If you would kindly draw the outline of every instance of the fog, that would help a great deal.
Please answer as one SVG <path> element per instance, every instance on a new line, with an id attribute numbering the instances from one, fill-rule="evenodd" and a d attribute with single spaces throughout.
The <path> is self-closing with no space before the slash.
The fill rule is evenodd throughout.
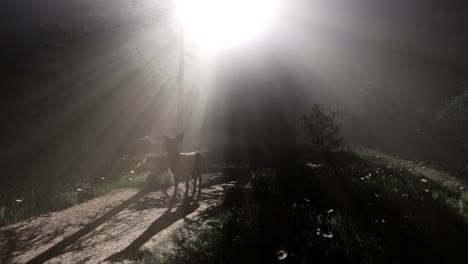
<path id="1" fill-rule="evenodd" d="M 371 82 L 385 90 L 408 114 L 423 109 L 436 109 L 450 96 L 458 93 L 458 83 L 466 79 L 468 61 L 466 29 L 468 23 L 464 1 L 445 3 L 438 1 L 375 1 L 364 0 L 344 1 L 303 1 L 295 0 L 283 5 L 273 25 L 259 38 L 242 46 L 206 56 L 195 46 L 187 43 L 184 116 L 185 150 L 200 148 L 217 149 L 230 144 L 246 148 L 284 148 L 300 145 L 303 140 L 300 120 L 314 102 L 340 109 L 345 141 L 349 144 L 368 144 L 411 156 L 418 147 L 407 131 L 413 127 L 404 120 L 388 120 L 372 116 L 362 105 L 363 85 Z M 11 181 L 26 178 L 76 178 L 99 174 L 106 163 L 126 153 L 149 151 L 158 152 L 162 135 L 175 134 L 178 29 L 173 17 L 173 6 L 170 1 L 45 1 L 3 1 L 0 13 L 1 52 L 0 149 L 2 177 Z M 148 135 L 152 142 L 140 143 Z"/>

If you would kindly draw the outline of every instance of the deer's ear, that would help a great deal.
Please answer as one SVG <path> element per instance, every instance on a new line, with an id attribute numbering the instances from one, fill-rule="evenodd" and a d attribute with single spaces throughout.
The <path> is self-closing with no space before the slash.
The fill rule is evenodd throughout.
<path id="1" fill-rule="evenodd" d="M 182 140 L 184 136 L 185 135 L 181 134 L 175 137 L 176 142 L 177 141 L 182 141 Z"/>

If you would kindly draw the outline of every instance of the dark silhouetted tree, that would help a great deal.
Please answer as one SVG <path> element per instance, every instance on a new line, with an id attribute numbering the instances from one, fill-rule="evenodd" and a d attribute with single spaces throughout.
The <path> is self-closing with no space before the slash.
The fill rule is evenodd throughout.
<path id="1" fill-rule="evenodd" d="M 314 151 L 328 153 L 339 147 L 343 140 L 341 136 L 339 135 L 343 124 L 335 122 L 339 111 L 333 110 L 329 107 L 327 108 L 319 104 L 314 104 L 310 112 L 302 117 L 302 127 L 307 138 L 309 147 Z"/>

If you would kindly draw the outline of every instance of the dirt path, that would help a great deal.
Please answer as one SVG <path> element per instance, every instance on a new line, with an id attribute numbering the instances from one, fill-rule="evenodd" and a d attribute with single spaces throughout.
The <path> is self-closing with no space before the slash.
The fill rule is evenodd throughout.
<path id="1" fill-rule="evenodd" d="M 223 197 L 225 188 L 234 184 L 234 182 L 224 183 L 220 174 L 204 175 L 204 184 L 201 199 L 197 202 L 183 203 L 181 198 L 172 207 L 168 205 L 172 194 L 173 188 L 164 191 L 152 192 L 145 192 L 134 189 L 121 189 L 62 211 L 36 217 L 0 229 L 0 263 L 97 263 L 108 262 L 139 253 L 146 250 L 151 251 L 163 249 L 170 246 L 170 239 L 177 232 L 184 232 L 192 223 L 200 222 L 211 209 L 215 208 Z"/>

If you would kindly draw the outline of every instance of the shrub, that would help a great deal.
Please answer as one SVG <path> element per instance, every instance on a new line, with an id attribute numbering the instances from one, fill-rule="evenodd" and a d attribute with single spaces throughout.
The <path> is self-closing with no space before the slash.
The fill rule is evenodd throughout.
<path id="1" fill-rule="evenodd" d="M 302 126 L 303 129 L 307 138 L 308 144 L 311 149 L 315 151 L 328 153 L 333 150 L 339 147 L 343 139 L 339 135 L 342 127 L 342 123 L 337 124 L 336 121 L 339 111 L 330 109 L 330 107 L 326 108 L 319 104 L 314 104 L 309 114 L 303 115 Z"/>
<path id="2" fill-rule="evenodd" d="M 423 120 L 420 125 L 419 132 L 434 148 L 439 154 L 441 149 L 446 152 L 445 157 L 440 157 L 448 160 L 444 161 L 443 162 L 452 167 L 456 166 L 454 174 L 463 173 L 465 172 L 468 166 L 466 159 L 468 152 L 468 86 L 464 85 L 462 94 L 457 95 L 446 101 L 442 108 L 430 117 Z"/>
<path id="3" fill-rule="evenodd" d="M 441 137 L 449 139 L 457 146 L 459 146 L 463 149 L 460 150 L 466 150 L 468 143 L 468 88 L 466 88 L 462 94 L 458 95 L 447 101 L 442 109 L 435 115 L 433 123 L 433 136 L 440 140 Z"/>

